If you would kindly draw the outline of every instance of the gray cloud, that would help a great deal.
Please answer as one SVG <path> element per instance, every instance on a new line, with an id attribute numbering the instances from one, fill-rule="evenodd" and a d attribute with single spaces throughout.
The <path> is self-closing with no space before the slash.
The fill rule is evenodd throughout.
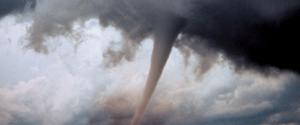
<path id="1" fill-rule="evenodd" d="M 22 12 L 26 10 L 30 10 L 30 9 L 34 8 L 35 4 L 36 1 L 34 0 L 0 0 L 0 18 L 6 15 L 18 12 Z"/>
<path id="2" fill-rule="evenodd" d="M 113 26 L 122 30 L 124 36 L 138 43 L 145 38 L 151 36 L 155 35 L 163 24 L 178 21 L 183 25 L 177 33 L 182 35 L 184 39 L 179 39 L 181 42 L 180 46 L 184 45 L 188 47 L 198 54 L 202 55 L 210 52 L 200 50 L 203 45 L 213 50 L 212 53 L 223 53 L 224 56 L 232 61 L 240 69 L 248 69 L 249 67 L 262 70 L 272 67 L 297 71 L 299 70 L 298 63 L 294 58 L 297 52 L 296 43 L 298 39 L 296 31 L 299 29 L 299 12 L 300 2 L 296 0 L 277 0 L 275 1 L 269 0 L 262 2 L 258 0 L 245 1 L 235 0 L 228 1 L 218 0 L 209 1 L 203 0 L 198 1 L 192 0 L 185 1 L 181 0 L 170 1 L 168 0 L 141 0 L 122 0 L 118 1 L 104 0 L 85 0 L 45 1 L 41 0 L 37 4 L 35 15 L 34 23 L 31 29 L 31 41 L 30 45 L 38 51 L 47 51 L 43 45 L 44 37 L 65 34 L 71 31 L 74 21 L 83 20 L 90 18 L 100 18 L 100 23 L 104 26 Z M 178 25 L 172 25 L 174 28 Z M 212 65 L 208 63 L 206 65 Z"/>

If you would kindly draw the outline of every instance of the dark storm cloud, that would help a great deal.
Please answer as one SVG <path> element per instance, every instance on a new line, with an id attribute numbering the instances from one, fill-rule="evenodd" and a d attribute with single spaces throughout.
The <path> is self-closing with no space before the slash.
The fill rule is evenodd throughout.
<path id="1" fill-rule="evenodd" d="M 299 39 L 298 35 L 300 15 L 300 1 L 296 0 L 249 0 L 245 1 L 239 0 L 176 0 L 121 0 L 117 1 L 113 0 L 77 0 L 73 1 L 69 0 L 63 1 L 55 0 L 50 2 L 44 1 L 39 2 L 36 14 L 36 18 L 32 28 L 31 41 L 30 45 L 39 51 L 46 51 L 43 43 L 45 35 L 54 36 L 69 30 L 74 21 L 84 19 L 96 17 L 100 19 L 100 23 L 104 26 L 113 26 L 122 30 L 124 35 L 137 43 L 145 38 L 154 34 L 163 28 L 159 28 L 167 24 L 171 27 L 178 27 L 176 32 L 185 38 L 181 45 L 187 46 L 195 52 L 201 55 L 208 52 L 201 50 L 197 46 L 205 45 L 208 49 L 215 50 L 209 53 L 221 53 L 227 58 L 236 64 L 237 68 L 261 68 L 272 67 L 296 71 L 300 71 L 299 62 L 296 58 L 298 53 L 296 44 Z M 169 25 L 170 22 L 182 22 L 181 26 L 175 23 Z M 192 44 L 189 43 L 190 39 L 194 39 Z"/>
<path id="2" fill-rule="evenodd" d="M 291 0 L 286 1 L 280 0 L 271 1 L 269 0 L 261 2 L 256 0 L 252 1 L 245 1 L 233 0 L 229 2 L 220 0 L 217 2 L 210 2 L 205 5 L 200 1 L 195 4 L 195 10 L 190 17 L 187 18 L 187 26 L 183 29 L 182 33 L 189 36 L 193 36 L 204 39 L 202 41 L 209 47 L 215 48 L 218 51 L 223 53 L 237 65 L 241 67 L 260 67 L 258 68 L 269 66 L 276 67 L 280 69 L 290 69 L 298 72 L 300 71 L 299 62 L 295 58 L 298 52 L 297 41 L 300 40 L 297 34 L 298 34 L 300 26 L 299 22 L 300 20 L 300 10 L 299 1 Z M 196 44 L 202 42 L 199 40 Z M 195 51 L 198 51 L 196 47 Z"/>
<path id="3" fill-rule="evenodd" d="M 34 8 L 36 0 L 0 0 L 0 18 L 8 14 L 14 13 L 17 12 L 21 12 L 25 10 L 26 9 L 30 9 Z"/>

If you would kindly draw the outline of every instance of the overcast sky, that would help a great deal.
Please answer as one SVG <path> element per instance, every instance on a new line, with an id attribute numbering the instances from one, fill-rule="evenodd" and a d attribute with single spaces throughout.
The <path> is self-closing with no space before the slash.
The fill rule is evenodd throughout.
<path id="1" fill-rule="evenodd" d="M 123 125 L 130 119 L 138 100 L 140 99 L 149 66 L 152 43 L 151 39 L 145 39 L 139 47 L 133 61 L 122 60 L 114 66 L 106 67 L 112 57 L 105 56 L 108 49 L 117 50 L 121 48 L 124 39 L 119 30 L 112 27 L 103 28 L 99 23 L 98 19 L 92 19 L 72 25 L 73 33 L 51 37 L 46 37 L 46 43 L 50 53 L 44 54 L 35 52 L 31 48 L 27 48 L 30 27 L 32 23 L 31 14 L 26 16 L 10 15 L 0 18 L 0 125 L 7 125 Z M 143 124 L 148 125 L 262 125 L 300 125 L 300 90 L 299 77 L 295 74 L 285 71 L 272 75 L 264 75 L 255 71 L 246 71 L 237 72 L 233 69 L 231 64 L 220 55 L 216 64 L 204 76 L 197 76 L 195 72 L 201 57 L 193 56 L 185 59 L 178 49 L 173 49 L 160 82 L 148 109 Z"/>

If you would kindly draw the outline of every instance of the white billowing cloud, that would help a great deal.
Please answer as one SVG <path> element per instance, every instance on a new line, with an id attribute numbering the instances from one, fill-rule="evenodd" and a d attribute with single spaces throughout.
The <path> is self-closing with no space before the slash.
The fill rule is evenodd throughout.
<path id="1" fill-rule="evenodd" d="M 37 53 L 32 50 L 23 48 L 27 42 L 27 33 L 32 21 L 22 21 L 18 22 L 14 16 L 9 16 L 0 20 L 1 45 L 0 50 L 0 120 L 1 125 L 63 125 L 74 124 L 83 125 L 95 123 L 102 125 L 113 124 L 115 114 L 126 115 L 126 111 L 131 114 L 141 94 L 149 66 L 152 40 L 146 39 L 140 47 L 134 61 L 130 62 L 122 60 L 120 64 L 110 68 L 103 66 L 103 55 L 112 42 L 121 43 L 123 38 L 120 32 L 113 27 L 103 28 L 99 25 L 97 19 L 90 19 L 82 24 L 76 23 L 72 26 L 75 34 L 47 38 L 46 43 L 50 51 L 46 55 Z M 288 73 L 266 76 L 253 71 L 246 71 L 242 73 L 236 73 L 227 62 L 220 56 L 217 64 L 200 79 L 194 73 L 194 67 L 198 64 L 193 61 L 196 57 L 191 57 L 188 65 L 184 65 L 184 59 L 178 50 L 174 49 L 172 53 L 148 110 L 150 118 L 151 114 L 168 114 L 163 118 L 166 125 L 183 124 L 197 124 L 201 123 L 212 124 L 221 124 L 213 121 L 231 119 L 240 120 L 240 124 L 248 122 L 246 118 L 259 115 L 266 120 L 253 120 L 253 124 L 270 123 L 279 124 L 281 116 L 288 116 L 290 108 L 276 109 L 281 106 L 290 102 L 281 102 L 285 92 L 290 90 L 291 79 L 295 79 L 295 75 Z M 298 109 L 300 104 L 293 103 Z M 99 119 L 97 122 L 90 119 Z M 290 101 L 288 96 L 285 101 Z M 108 111 L 102 113 L 102 109 Z M 287 122 L 291 124 L 296 121 Z"/>

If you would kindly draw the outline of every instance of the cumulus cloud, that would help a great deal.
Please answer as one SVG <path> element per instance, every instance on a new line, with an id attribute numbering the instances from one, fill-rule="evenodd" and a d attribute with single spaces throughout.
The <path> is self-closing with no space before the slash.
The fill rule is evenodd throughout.
<path id="1" fill-rule="evenodd" d="M 147 74 L 152 40 L 147 38 L 141 45 L 134 61 L 130 62 L 124 61 L 120 64 L 108 69 L 103 67 L 105 49 L 110 46 L 112 42 L 121 43 L 123 38 L 120 31 L 112 27 L 104 28 L 100 26 L 96 18 L 73 26 L 74 31 L 81 33 L 79 38 L 85 42 L 78 44 L 76 49 L 72 44 L 73 36 L 60 36 L 46 39 L 46 43 L 51 52 L 45 56 L 23 48 L 26 43 L 26 30 L 32 25 L 32 21 L 17 22 L 13 15 L 0 20 L 0 33 L 5 35 L 1 39 L 2 43 L 0 47 L 1 67 L 0 75 L 1 79 L 0 88 L 0 123 L 4 125 L 72 125 L 126 125 L 130 119 L 140 97 L 144 80 Z M 167 64 L 166 69 L 151 103 L 143 121 L 142 125 L 193 125 L 204 124 L 211 125 L 238 124 L 242 125 L 265 124 L 299 124 L 299 92 L 299 77 L 291 72 L 284 72 L 268 75 L 254 71 L 235 72 L 230 62 L 220 55 L 216 56 L 216 63 L 204 75 L 200 80 L 194 73 L 194 67 L 198 66 L 197 60 L 205 59 L 192 54 L 188 59 L 188 65 L 184 64 L 184 57 L 180 49 L 174 49 Z"/>

